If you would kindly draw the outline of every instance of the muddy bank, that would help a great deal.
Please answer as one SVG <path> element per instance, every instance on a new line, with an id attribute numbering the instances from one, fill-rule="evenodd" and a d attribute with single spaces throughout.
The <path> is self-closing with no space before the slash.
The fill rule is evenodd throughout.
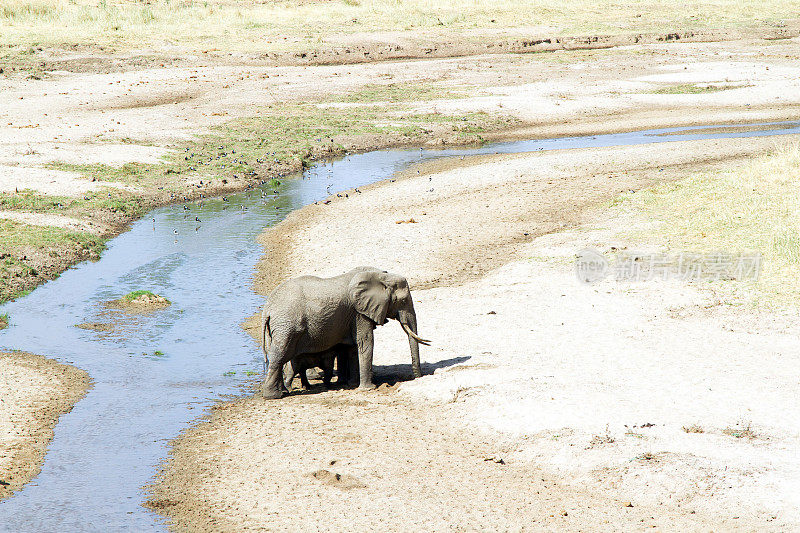
<path id="1" fill-rule="evenodd" d="M 603 49 L 623 46 L 682 42 L 691 43 L 718 42 L 745 39 L 761 39 L 772 40 L 789 39 L 800 35 L 800 20 L 787 20 L 782 27 L 767 26 L 735 29 L 679 30 L 661 33 L 639 33 L 615 35 L 593 35 L 573 36 L 551 35 L 508 36 L 498 41 L 466 42 L 461 35 L 458 39 L 425 43 L 406 42 L 402 43 L 355 43 L 344 47 L 297 52 L 264 54 L 260 59 L 271 60 L 277 65 L 338 65 L 390 60 L 461 57 L 486 54 L 531 53 Z"/>
<path id="2" fill-rule="evenodd" d="M 0 500 L 8 497 L 38 474 L 49 443 L 53 436 L 53 430 L 61 415 L 69 412 L 75 404 L 85 395 L 91 384 L 88 374 L 82 370 L 44 357 L 23 352 L 1 352 L 0 357 L 0 387 L 2 394 L 0 401 L 0 487 Z"/>
<path id="3" fill-rule="evenodd" d="M 566 35 L 550 35 L 543 33 L 528 33 L 524 30 L 514 29 L 499 37 L 488 32 L 484 35 L 477 36 L 461 33 L 455 36 L 421 32 L 411 32 L 350 36 L 340 36 L 341 45 L 294 51 L 267 52 L 262 54 L 226 53 L 219 50 L 203 50 L 203 60 L 221 65 L 279 66 L 310 66 L 345 65 L 414 59 L 451 58 L 489 54 L 509 54 L 593 50 L 635 45 L 678 43 L 705 43 L 752 39 L 777 40 L 791 39 L 800 35 L 800 20 L 789 19 L 774 25 L 752 25 L 738 28 L 706 29 L 676 28 L 672 31 L 616 34 Z M 76 45 L 66 50 L 50 49 L 32 58 L 16 59 L 10 58 L 5 66 L 6 76 L 22 75 L 33 68 L 40 72 L 54 71 L 109 73 L 168 67 L 192 67 L 196 62 L 196 56 L 167 56 L 158 54 L 114 53 Z"/>

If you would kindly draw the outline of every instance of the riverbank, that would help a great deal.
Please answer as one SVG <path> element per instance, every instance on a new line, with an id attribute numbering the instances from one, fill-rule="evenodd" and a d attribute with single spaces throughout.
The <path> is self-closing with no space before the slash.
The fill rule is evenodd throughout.
<path id="1" fill-rule="evenodd" d="M 176 439 L 162 478 L 152 488 L 151 506 L 169 518 L 176 529 L 202 529 L 212 523 L 226 531 L 253 527 L 300 528 L 322 523 L 331 529 L 350 527 L 367 515 L 367 526 L 402 530 L 411 518 L 444 530 L 468 523 L 480 530 L 523 527 L 618 530 L 654 526 L 667 530 L 783 530 L 797 526 L 794 480 L 800 465 L 791 457 L 800 445 L 794 422 L 796 321 L 792 315 L 753 310 L 725 296 L 724 287 L 711 291 L 678 282 L 582 285 L 574 279 L 574 252 L 589 245 L 606 253 L 614 247 L 636 248 L 635 232 L 652 233 L 654 221 L 615 206 L 620 195 L 634 196 L 656 184 L 681 183 L 690 175 L 742 172 L 756 155 L 797 141 L 793 138 L 732 139 L 442 160 L 424 164 L 349 196 L 301 209 L 261 237 L 267 251 L 257 272 L 256 289 L 264 295 L 282 279 L 301 274 L 331 275 L 361 264 L 372 264 L 407 275 L 411 283 L 422 334 L 435 341 L 423 354 L 425 377 L 408 382 L 409 362 L 402 332 L 392 325 L 376 330 L 377 393 L 322 392 L 269 402 L 254 398 L 218 404 L 205 420 Z"/>
<path id="2" fill-rule="evenodd" d="M 3 392 L 0 403 L 0 500 L 7 498 L 38 474 L 55 426 L 62 414 L 68 413 L 85 394 L 92 384 L 87 373 L 70 365 L 58 363 L 44 357 L 23 352 L 0 352 L 0 388 Z"/>
<path id="3" fill-rule="evenodd" d="M 91 68 L 65 69 L 53 63 L 45 76 L 13 70 L 0 76 L 0 224 L 0 300 L 12 299 L 60 273 L 71 264 L 99 257 L 105 242 L 155 206 L 230 193 L 299 170 L 318 160 L 350 152 L 398 146 L 468 144 L 504 139 L 593 134 L 658 127 L 787 120 L 796 117 L 799 102 L 798 39 L 748 39 L 713 43 L 657 43 L 596 50 L 563 50 L 538 54 L 508 54 L 382 62 L 349 65 L 273 66 L 268 60 L 231 64 L 231 58 L 189 58 L 179 65 L 126 66 L 100 57 Z"/>

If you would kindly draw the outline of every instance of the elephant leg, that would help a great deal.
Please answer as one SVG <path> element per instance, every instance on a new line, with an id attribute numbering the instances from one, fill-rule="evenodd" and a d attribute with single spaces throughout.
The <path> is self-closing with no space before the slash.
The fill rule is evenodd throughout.
<path id="1" fill-rule="evenodd" d="M 348 346 L 339 354 L 337 364 L 341 370 L 339 381 L 342 387 L 356 387 L 358 384 L 358 354 L 357 347 L 353 346 Z"/>
<path id="2" fill-rule="evenodd" d="M 283 381 L 285 389 L 290 391 L 292 387 L 292 383 L 297 373 L 296 367 L 296 363 L 290 359 L 284 364 L 283 369 Z"/>
<path id="3" fill-rule="evenodd" d="M 374 389 L 372 361 L 373 361 L 374 335 L 374 323 L 361 315 L 357 315 L 356 322 L 356 340 L 358 352 L 359 376 L 359 389 L 364 390 Z"/>
<path id="4" fill-rule="evenodd" d="M 308 381 L 307 374 L 308 366 L 301 363 L 298 367 L 301 384 L 303 390 L 307 390 L 310 388 L 310 384 Z"/>
<path id="5" fill-rule="evenodd" d="M 285 385 L 282 382 L 282 365 L 279 363 L 275 363 L 269 362 L 267 376 L 262 387 L 262 397 L 269 399 L 277 399 L 283 397 Z"/>
<path id="6" fill-rule="evenodd" d="M 268 351 L 268 369 L 266 377 L 262 387 L 262 397 L 269 399 L 274 399 L 281 398 L 287 391 L 283 379 L 283 368 L 284 362 L 288 361 L 293 353 L 296 342 L 288 338 L 282 336 L 273 338 Z"/>
<path id="7" fill-rule="evenodd" d="M 334 362 L 338 355 L 343 349 L 339 348 L 330 356 L 322 358 L 323 380 L 323 384 L 326 389 L 330 388 L 331 378 L 332 380 L 334 366 Z"/>

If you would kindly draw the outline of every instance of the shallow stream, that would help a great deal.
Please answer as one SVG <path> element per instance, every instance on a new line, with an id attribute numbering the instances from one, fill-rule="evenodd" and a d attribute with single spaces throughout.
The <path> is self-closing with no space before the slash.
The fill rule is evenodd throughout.
<path id="1" fill-rule="evenodd" d="M 60 420 L 40 475 L 0 506 L 0 531 L 164 531 L 162 519 L 141 506 L 145 496 L 140 488 L 150 480 L 168 451 L 167 442 L 192 423 L 214 400 L 241 393 L 241 386 L 262 370 L 260 351 L 239 325 L 264 302 L 251 288 L 254 266 L 263 252 L 255 237 L 292 210 L 334 194 L 383 179 L 413 163 L 439 157 L 637 144 L 697 139 L 800 133 L 800 121 L 765 125 L 676 128 L 607 135 L 499 143 L 476 148 L 437 150 L 388 150 L 348 156 L 335 162 L 321 163 L 281 185 L 278 193 L 262 188 L 222 198 L 156 209 L 112 241 L 98 262 L 80 264 L 25 297 L 0 308 L 11 316 L 12 326 L 0 334 L 0 349 L 18 349 L 45 355 L 87 370 L 95 383 L 88 395 Z M 172 305 L 165 310 L 133 317 L 106 308 L 103 303 L 138 289 L 147 289 L 170 298 Z M 113 331 L 96 331 L 76 328 L 77 323 L 119 321 Z"/>

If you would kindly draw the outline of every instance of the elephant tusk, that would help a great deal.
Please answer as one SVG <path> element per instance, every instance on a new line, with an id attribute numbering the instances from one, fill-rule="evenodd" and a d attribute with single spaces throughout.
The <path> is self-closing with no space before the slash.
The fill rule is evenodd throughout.
<path id="1" fill-rule="evenodd" d="M 401 322 L 401 325 L 406 333 L 415 340 L 419 343 L 425 345 L 430 346 L 431 341 L 427 340 L 421 338 L 413 332 L 409 326 Z"/>

